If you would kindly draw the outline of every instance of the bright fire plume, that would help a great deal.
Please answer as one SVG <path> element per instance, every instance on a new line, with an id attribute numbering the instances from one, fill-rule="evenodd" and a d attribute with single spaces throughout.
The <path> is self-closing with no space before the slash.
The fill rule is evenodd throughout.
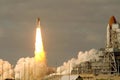
<path id="1" fill-rule="evenodd" d="M 37 27 L 36 32 L 36 36 L 35 49 L 35 60 L 39 62 L 45 62 L 46 61 L 46 57 L 43 45 L 42 41 L 42 37 L 41 33 L 40 24 L 38 24 Z M 40 23 L 39 21 L 38 23 Z"/>

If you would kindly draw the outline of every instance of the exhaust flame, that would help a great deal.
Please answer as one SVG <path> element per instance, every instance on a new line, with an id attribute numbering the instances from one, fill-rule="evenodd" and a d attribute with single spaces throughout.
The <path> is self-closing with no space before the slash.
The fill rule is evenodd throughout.
<path id="1" fill-rule="evenodd" d="M 35 49 L 35 60 L 39 62 L 45 62 L 46 60 L 45 52 L 43 47 L 42 38 L 40 26 L 40 21 L 38 19 L 38 22 L 36 32 L 36 36 Z"/>

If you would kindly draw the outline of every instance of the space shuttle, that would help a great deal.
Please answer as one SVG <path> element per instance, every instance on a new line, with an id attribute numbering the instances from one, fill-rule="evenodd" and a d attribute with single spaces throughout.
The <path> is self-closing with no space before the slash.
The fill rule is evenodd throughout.
<path id="1" fill-rule="evenodd" d="M 37 29 L 39 27 L 40 29 L 40 18 L 37 18 Z"/>
<path id="2" fill-rule="evenodd" d="M 109 23 L 107 27 L 107 42 L 106 47 L 111 48 L 117 48 L 115 47 L 119 48 L 118 47 L 120 48 L 120 43 L 119 45 L 120 41 L 120 27 L 119 22 L 118 24 L 114 16 L 111 16 L 110 21 L 109 19 Z"/>

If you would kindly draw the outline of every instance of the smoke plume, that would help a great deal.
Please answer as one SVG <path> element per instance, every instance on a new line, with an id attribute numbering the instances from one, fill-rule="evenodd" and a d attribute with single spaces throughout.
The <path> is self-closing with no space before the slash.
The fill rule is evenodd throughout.
<path id="1" fill-rule="evenodd" d="M 51 67 L 48 67 L 46 63 L 44 62 L 37 62 L 34 57 L 32 58 L 26 57 L 28 58 L 20 58 L 17 63 L 14 69 L 14 71 L 11 64 L 6 61 L 4 61 L 0 59 L 0 71 L 1 77 L 0 75 L 1 80 L 4 79 L 9 78 L 13 78 L 15 75 L 15 79 L 17 80 L 21 79 L 19 80 L 42 80 L 42 77 L 43 79 L 45 75 L 48 75 L 55 72 L 55 68 Z M 58 67 L 56 71 L 56 74 L 70 74 L 73 68 L 74 67 L 79 64 L 83 62 L 89 61 L 92 60 L 99 60 L 99 51 L 95 50 L 96 49 L 91 49 L 91 50 L 83 52 L 81 51 L 79 52 L 77 58 L 71 58 L 73 59 L 66 61 L 68 62 L 64 62 L 62 66 Z"/>
<path id="2" fill-rule="evenodd" d="M 57 68 L 57 74 L 70 74 L 73 68 L 74 67 L 79 64 L 83 62 L 89 61 L 92 60 L 99 60 L 99 55 L 97 50 L 93 49 L 91 49 L 91 50 L 83 52 L 81 50 L 78 54 L 78 57 L 77 58 L 73 58 L 70 60 L 67 61 L 69 62 L 64 62 L 63 65 Z"/>
<path id="3" fill-rule="evenodd" d="M 47 71 L 47 67 L 46 63 L 38 62 L 36 62 L 34 58 L 32 58 L 26 57 L 28 58 L 23 58 L 19 59 L 15 67 L 15 79 L 19 79 L 22 80 L 20 79 L 29 80 L 40 80 L 46 75 Z"/>
<path id="4" fill-rule="evenodd" d="M 13 67 L 8 61 L 3 61 L 5 60 L 0 59 L 0 80 L 3 80 L 7 78 L 14 78 L 14 74 Z"/>

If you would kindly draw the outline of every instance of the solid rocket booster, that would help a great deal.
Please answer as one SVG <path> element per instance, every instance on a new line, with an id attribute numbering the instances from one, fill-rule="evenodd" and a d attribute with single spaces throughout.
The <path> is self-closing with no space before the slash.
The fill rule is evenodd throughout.
<path id="1" fill-rule="evenodd" d="M 112 16 L 109 21 L 109 23 L 107 27 L 107 47 L 111 47 L 112 43 L 111 40 L 112 42 L 112 25 L 115 24 L 116 24 L 116 20 L 114 16 Z"/>

